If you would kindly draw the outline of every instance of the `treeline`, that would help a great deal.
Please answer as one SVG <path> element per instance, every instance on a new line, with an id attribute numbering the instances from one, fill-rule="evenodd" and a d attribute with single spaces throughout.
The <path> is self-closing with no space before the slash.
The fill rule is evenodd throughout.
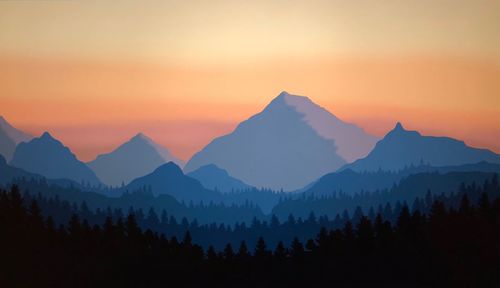
<path id="1" fill-rule="evenodd" d="M 412 212 L 420 211 L 421 213 L 428 214 L 434 201 L 440 201 L 447 207 L 457 208 L 464 194 L 470 195 L 471 201 L 477 202 L 481 194 L 486 194 L 491 200 L 500 197 L 500 187 L 498 183 L 498 178 L 495 174 L 491 179 L 479 186 L 473 183 L 469 185 L 462 184 L 457 192 L 446 195 L 433 195 L 429 190 L 423 198 L 418 197 L 411 201 L 411 205 L 404 201 L 396 201 L 393 205 L 389 202 L 365 209 L 359 206 L 350 213 L 347 209 L 331 218 L 326 215 L 317 216 L 314 212 L 309 212 L 307 216 L 303 218 L 289 214 L 284 221 L 275 215 L 256 217 L 247 217 L 248 221 L 226 224 L 215 221 L 205 224 L 199 223 L 196 219 L 190 220 L 185 217 L 178 218 L 164 210 L 157 213 L 155 209 L 151 207 L 146 211 L 130 207 L 124 211 L 120 208 L 90 209 L 85 202 L 78 204 L 60 200 L 57 196 L 48 198 L 44 197 L 40 194 L 34 196 L 27 192 L 22 196 L 27 207 L 32 201 L 36 200 L 44 216 L 51 216 L 56 225 L 65 224 L 76 214 L 80 219 L 84 219 L 91 225 L 101 225 L 109 218 L 125 221 L 127 215 L 133 214 L 140 228 L 144 230 L 150 229 L 155 232 L 178 238 L 182 238 L 186 232 L 190 231 L 193 241 L 205 248 L 211 245 L 218 251 L 222 250 L 228 242 L 236 247 L 244 239 L 249 249 L 254 249 L 259 236 L 264 237 L 270 246 L 274 247 L 280 241 L 289 242 L 296 237 L 302 242 L 314 236 L 323 227 L 330 230 L 341 229 L 348 220 L 356 225 L 364 215 L 373 222 L 378 214 L 389 222 L 395 223 L 402 210 L 406 207 Z M 227 207 L 218 206 L 213 204 L 205 206 L 193 206 L 189 208 L 207 212 L 215 219 L 219 218 L 218 211 L 225 213 L 231 212 L 235 214 L 242 213 L 240 210 L 250 209 L 251 205 Z M 335 199 L 347 206 L 353 203 L 346 204 L 344 198 L 325 199 L 329 201 Z M 350 201 L 357 201 L 357 198 L 349 198 L 345 197 Z M 305 201 L 317 201 L 313 199 Z"/>
<path id="2" fill-rule="evenodd" d="M 346 210 L 351 214 L 359 207 L 363 207 L 367 212 L 370 207 L 384 206 L 389 203 L 394 206 L 399 202 L 401 203 L 406 202 L 409 206 L 413 206 L 416 199 L 424 199 L 429 190 L 435 195 L 445 196 L 453 198 L 454 194 L 475 193 L 476 186 L 483 186 L 490 194 L 498 184 L 498 177 L 497 173 L 485 172 L 461 171 L 459 172 L 450 172 L 442 174 L 437 172 L 429 172 L 413 174 L 403 178 L 399 183 L 394 182 L 391 188 L 379 190 L 359 190 L 355 193 L 347 193 L 342 190 L 333 190 L 329 193 L 326 193 L 326 188 L 316 191 L 319 193 L 313 193 L 314 189 L 306 193 L 285 198 L 277 205 L 273 208 L 272 213 L 284 220 L 291 212 L 297 217 L 307 217 L 310 211 L 315 211 L 319 215 L 326 215 L 332 218 Z M 391 173 L 382 171 L 372 175 L 385 174 L 391 175 Z M 363 182 L 366 179 L 359 179 L 355 178 L 350 180 L 354 182 L 359 181 Z M 344 173 L 354 173 L 354 172 L 344 171 L 332 176 L 338 176 Z M 495 195 L 491 194 L 490 196 L 495 197 L 500 197 L 500 191 Z M 359 173 L 355 175 L 366 175 Z"/>
<path id="3" fill-rule="evenodd" d="M 361 191 L 355 194 L 351 194 L 333 190 L 332 194 L 294 193 L 282 193 L 264 189 L 258 190 L 248 190 L 240 193 L 224 194 L 225 202 L 214 202 L 180 203 L 172 196 L 163 194 L 155 196 L 147 187 L 131 192 L 127 192 L 118 197 L 108 197 L 95 191 L 88 191 L 72 184 L 66 185 L 55 184 L 45 179 L 33 179 L 19 178 L 12 182 L 20 187 L 22 191 L 29 191 L 31 195 L 40 195 L 55 202 L 70 202 L 64 209 L 57 208 L 58 211 L 66 211 L 62 217 L 53 216 L 56 221 L 60 219 L 64 224 L 73 213 L 79 213 L 74 209 L 75 203 L 79 209 L 84 201 L 88 209 L 98 214 L 98 208 L 102 212 L 107 214 L 108 207 L 121 210 L 125 216 L 132 206 L 138 215 L 143 214 L 147 215 L 151 207 L 160 218 L 163 210 L 180 222 L 184 217 L 190 222 L 196 222 L 201 224 L 222 223 L 231 225 L 244 222 L 248 225 L 255 218 L 260 221 L 271 222 L 271 215 L 276 215 L 281 222 L 286 222 L 291 213 L 296 218 L 308 219 L 312 210 L 319 216 L 327 216 L 333 220 L 338 214 L 343 215 L 346 209 L 349 215 L 353 215 L 360 206 L 367 215 L 371 207 L 377 214 L 379 206 L 386 206 L 388 202 L 396 212 L 392 215 L 399 213 L 401 205 L 413 206 L 416 198 L 425 198 L 426 191 L 430 189 L 434 195 L 442 195 L 449 196 L 452 191 L 457 191 L 461 182 L 471 185 L 476 182 L 482 184 L 496 177 L 493 173 L 477 172 L 451 172 L 446 174 L 432 173 L 422 173 L 409 176 L 389 190 L 376 191 Z M 92 222 L 91 218 L 98 218 L 94 223 L 101 224 L 105 218 L 101 215 L 87 219 Z M 54 211 L 53 206 L 42 211 Z M 267 203 L 263 211 L 262 203 Z M 385 217 L 394 218 L 387 213 Z M 489 195 L 494 198 L 500 195 Z M 271 206 L 276 205 L 271 212 Z"/>
<path id="4" fill-rule="evenodd" d="M 17 186 L 8 191 L 0 191 L 0 246 L 1 252 L 0 287 L 164 287 L 169 285 L 183 287 L 216 287 L 319 287 L 324 286 L 351 287 L 368 285 L 402 287 L 498 287 L 500 280 L 500 200 L 490 201 L 486 193 L 482 193 L 477 204 L 473 206 L 468 196 L 464 194 L 457 208 L 447 208 L 443 202 L 434 201 L 427 215 L 417 211 L 411 213 L 407 206 L 403 207 L 394 225 L 378 214 L 373 221 L 363 215 L 355 226 L 349 221 L 340 229 L 323 228 L 315 238 L 304 241 L 295 238 L 291 243 L 279 242 L 275 247 L 269 245 L 265 238 L 259 238 L 255 249 L 249 249 L 244 241 L 236 246 L 228 244 L 223 251 L 217 252 L 211 247 L 205 251 L 193 242 L 189 232 L 181 239 L 166 236 L 140 228 L 133 214 L 115 221 L 109 216 L 103 225 L 92 225 L 74 215 L 67 225 L 56 226 L 51 217 L 43 218 L 36 200 L 26 207 Z"/>
<path id="5" fill-rule="evenodd" d="M 75 206 L 80 207 L 85 202 L 88 209 L 94 212 L 98 210 L 105 211 L 111 206 L 113 210 L 120 209 L 125 216 L 132 206 L 135 210 L 141 209 L 146 213 L 151 207 L 160 214 L 162 210 L 166 210 L 168 214 L 180 220 L 184 217 L 192 222 L 195 218 L 200 223 L 207 223 L 216 222 L 230 224 L 237 222 L 249 222 L 255 217 L 260 219 L 265 217 L 261 209 L 251 201 L 246 201 L 242 199 L 240 204 L 228 204 L 212 202 L 184 203 L 178 202 L 174 197 L 165 194 L 154 196 L 150 190 L 144 187 L 135 191 L 126 192 L 119 197 L 109 197 L 96 192 L 83 190 L 80 188 L 72 185 L 66 186 L 56 185 L 45 179 L 33 179 L 19 178 L 11 183 L 19 186 L 23 193 L 27 191 L 35 197 L 41 195 L 48 200 L 52 201 L 56 207 L 49 207 L 46 211 L 66 211 L 66 213 L 61 212 L 61 217 L 54 217 L 56 220 L 60 218 L 65 222 L 69 219 Z M 59 209 L 57 201 L 66 207 Z M 101 224 L 104 218 L 100 218 L 97 223 Z"/>

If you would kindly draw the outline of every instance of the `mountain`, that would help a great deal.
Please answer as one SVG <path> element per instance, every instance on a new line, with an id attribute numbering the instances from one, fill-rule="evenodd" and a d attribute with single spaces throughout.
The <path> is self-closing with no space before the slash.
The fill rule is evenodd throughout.
<path id="1" fill-rule="evenodd" d="M 201 167 L 194 171 L 187 174 L 186 175 L 200 181 L 203 186 L 208 189 L 219 191 L 223 193 L 228 193 L 250 189 L 255 188 L 237 179 L 232 177 L 225 170 L 220 168 L 213 164 L 209 164 Z"/>
<path id="2" fill-rule="evenodd" d="M 6 160 L 9 161 L 11 160 L 16 146 L 20 143 L 29 141 L 34 137 L 30 135 L 19 130 L 14 127 L 9 123 L 8 123 L 4 117 L 0 116 L 0 154 L 3 155 Z"/>
<path id="3" fill-rule="evenodd" d="M 343 167 L 342 169 L 351 169 L 357 171 L 372 171 L 380 169 L 385 170 L 399 170 L 410 165 L 417 165 L 420 163 L 427 163 L 433 166 L 459 165 L 484 161 L 492 163 L 500 163 L 500 155 L 496 154 L 489 150 L 469 147 L 464 142 L 447 137 L 422 136 L 419 132 L 413 131 L 405 130 L 401 123 L 397 123 L 394 129 L 388 133 L 385 137 L 376 144 L 374 149 L 365 157 Z"/>
<path id="4" fill-rule="evenodd" d="M 141 133 L 139 133 L 128 141 L 109 153 L 100 155 L 94 160 L 88 163 L 89 166 L 103 183 L 108 185 L 117 186 L 123 183 L 127 184 L 134 179 L 152 172 L 161 165 L 171 161 L 181 166 L 185 163 L 176 158 L 165 148 L 155 143 L 152 139 Z"/>
<path id="5" fill-rule="evenodd" d="M 183 174 L 182 170 L 174 162 L 169 162 L 154 170 L 152 173 L 136 179 L 124 187 L 124 191 L 135 191 L 143 189 L 151 189 L 151 192 L 155 195 L 170 195 L 180 201 L 192 201 L 195 203 L 211 201 L 218 202 L 222 200 L 221 194 L 204 188 L 199 181 Z"/>
<path id="6" fill-rule="evenodd" d="M 0 185 L 4 185 L 10 183 L 15 179 L 25 178 L 26 180 L 35 179 L 42 179 L 43 177 L 39 175 L 32 173 L 27 172 L 22 169 L 18 168 L 8 165 L 6 160 L 1 154 L 0 156 Z"/>
<path id="7" fill-rule="evenodd" d="M 286 219 L 291 214 L 297 217 L 307 218 L 312 211 L 317 215 L 327 216 L 332 219 L 347 210 L 350 215 L 360 206 L 367 215 L 371 206 L 377 211 L 381 205 L 387 209 L 386 203 L 390 203 L 393 209 L 405 202 L 411 207 L 414 207 L 414 201 L 417 197 L 425 201 L 427 192 L 430 191 L 434 197 L 438 197 L 455 193 L 460 192 L 462 184 L 475 186 L 482 185 L 487 181 L 491 184 L 496 178 L 498 182 L 498 174 L 487 172 L 479 172 L 475 171 L 463 172 L 449 172 L 445 173 L 427 172 L 409 175 L 387 190 L 379 193 L 367 193 L 353 197 L 337 194 L 336 197 L 312 197 L 304 196 L 286 199 L 275 206 L 271 213 L 277 216 L 281 219 Z M 478 194 L 468 193 L 469 199 L 479 198 Z M 473 203 L 477 203 L 476 201 L 469 200 Z M 393 220 L 398 218 L 395 216 Z"/>
<path id="8" fill-rule="evenodd" d="M 82 181 L 93 185 L 100 184 L 100 183 L 94 172 L 87 167 L 85 163 L 79 161 L 72 152 L 59 141 L 54 138 L 46 131 L 41 137 L 32 140 L 28 142 L 22 142 L 16 148 L 13 158 L 10 163 L 11 165 L 33 173 L 37 173 L 50 179 L 69 179 L 80 183 Z"/>
<path id="9" fill-rule="evenodd" d="M 456 166 L 445 166 L 437 167 L 426 165 L 414 166 L 410 166 L 405 169 L 396 172 L 380 170 L 367 172 L 365 171 L 361 172 L 348 169 L 326 174 L 304 191 L 304 194 L 312 194 L 316 196 L 325 195 L 332 195 L 332 192 L 342 192 L 348 195 L 353 195 L 365 191 L 372 191 L 390 189 L 393 185 L 397 184 L 403 179 L 411 175 L 422 173 L 440 173 L 442 174 L 454 172 L 473 172 L 500 173 L 500 164 L 496 164 L 485 162 L 481 162 L 473 164 L 468 164 Z"/>
<path id="10" fill-rule="evenodd" d="M 297 96 L 282 92 L 264 110 L 238 125 L 232 133 L 215 139 L 191 158 L 184 168 L 186 172 L 191 172 L 205 165 L 214 164 L 225 170 L 231 175 L 255 187 L 265 187 L 275 189 L 295 190 L 301 188 L 327 173 L 336 170 L 346 163 L 365 156 L 372 148 L 377 139 L 363 132 L 361 128 L 342 121 L 323 108 L 315 104 L 307 97 Z"/>

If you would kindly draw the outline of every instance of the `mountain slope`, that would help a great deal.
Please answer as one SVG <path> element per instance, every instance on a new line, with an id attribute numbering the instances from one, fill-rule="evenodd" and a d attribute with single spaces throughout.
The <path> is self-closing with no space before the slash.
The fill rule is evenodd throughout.
<path id="1" fill-rule="evenodd" d="M 331 219 L 335 218 L 337 214 L 341 215 L 346 209 L 351 216 L 357 208 L 361 207 L 366 214 L 372 206 L 375 210 L 381 204 L 383 208 L 389 202 L 393 208 L 397 207 L 397 202 L 401 203 L 406 202 L 412 208 L 413 202 L 418 196 L 422 200 L 426 198 L 427 191 L 430 191 L 434 196 L 455 194 L 460 191 L 460 187 L 463 183 L 466 185 L 481 185 L 487 181 L 491 182 L 494 178 L 495 173 L 485 172 L 453 172 L 443 173 L 429 172 L 413 174 L 400 180 L 399 183 L 393 186 L 389 189 L 380 193 L 368 193 L 354 197 L 347 197 L 340 195 L 336 197 L 301 197 L 297 197 L 278 203 L 271 212 L 281 219 L 286 219 L 291 213 L 296 217 L 306 218 L 312 211 L 317 215 L 326 215 Z M 480 195 L 467 195 L 470 197 L 477 197 Z"/>
<path id="2" fill-rule="evenodd" d="M 4 156 L 7 161 L 10 161 L 12 157 L 15 150 L 16 145 L 22 142 L 27 142 L 34 137 L 17 129 L 11 125 L 0 115 L 0 154 Z"/>
<path id="3" fill-rule="evenodd" d="M 128 141 L 109 153 L 100 155 L 94 160 L 88 163 L 88 166 L 95 172 L 98 177 L 104 184 L 116 186 L 124 183 L 126 184 L 136 178 L 150 173 L 163 164 L 172 161 L 178 165 L 183 165 L 183 162 L 171 155 L 167 149 L 157 144 L 151 139 L 143 134 L 139 133 Z"/>
<path id="4" fill-rule="evenodd" d="M 411 175 L 422 173 L 439 173 L 443 174 L 453 172 L 475 172 L 500 173 L 500 164 L 496 164 L 484 162 L 480 162 L 475 164 L 468 164 L 456 166 L 446 166 L 436 167 L 427 165 L 415 166 L 411 166 L 406 169 L 401 170 L 397 172 L 385 171 L 380 170 L 368 172 L 361 172 L 348 169 L 327 174 L 322 177 L 303 192 L 306 194 L 314 194 L 315 196 L 326 195 L 332 195 L 332 192 L 342 192 L 348 195 L 353 195 L 365 191 L 373 191 L 387 189 L 391 188 L 394 184 L 398 184 L 400 180 Z"/>
<path id="5" fill-rule="evenodd" d="M 12 180 L 16 179 L 25 178 L 26 180 L 37 179 L 42 179 L 43 177 L 39 175 L 33 173 L 27 172 L 22 169 L 18 168 L 8 165 L 5 158 L 1 155 L 0 156 L 0 185 L 4 185 L 10 183 Z"/>
<path id="6" fill-rule="evenodd" d="M 211 201 L 218 202 L 222 199 L 221 194 L 204 188 L 199 181 L 183 174 L 182 170 L 173 162 L 168 162 L 147 175 L 136 179 L 124 187 L 125 190 L 132 191 L 143 189 L 146 187 L 147 189 L 151 188 L 151 192 L 155 195 L 161 195 L 163 194 L 170 195 L 180 201 L 192 201 L 197 204 L 201 201 Z"/>
<path id="7" fill-rule="evenodd" d="M 50 179 L 68 179 L 73 180 L 79 183 L 83 181 L 94 185 L 100 183 L 95 174 L 83 163 L 78 160 L 72 152 L 59 141 L 55 139 L 46 131 L 41 137 L 35 138 L 29 142 L 22 142 L 17 146 L 12 160 L 10 164 L 30 172 L 39 174 Z"/>
<path id="8" fill-rule="evenodd" d="M 220 168 L 213 164 L 209 164 L 201 167 L 194 171 L 187 174 L 186 175 L 200 181 L 203 186 L 208 189 L 215 190 L 225 193 L 229 193 L 253 188 L 252 186 L 246 184 L 240 180 L 232 177 L 224 170 Z"/>
<path id="9" fill-rule="evenodd" d="M 351 169 L 357 171 L 372 171 L 380 169 L 385 170 L 398 170 L 410 165 L 415 165 L 421 162 L 427 163 L 433 166 L 438 166 L 459 165 L 484 161 L 492 163 L 500 163 L 500 155 L 494 153 L 488 150 L 469 147 L 463 142 L 447 137 L 423 136 L 416 131 L 411 131 L 405 130 L 401 124 L 398 122 L 394 129 L 388 133 L 385 137 L 376 144 L 372 152 L 367 156 L 343 167 L 343 169 Z"/>
<path id="10" fill-rule="evenodd" d="M 359 128 L 354 125 L 345 123 L 314 103 L 306 97 L 291 95 L 283 91 L 264 110 L 238 125 L 232 133 L 215 139 L 189 160 L 185 167 L 185 172 L 191 172 L 204 165 L 213 164 L 227 171 L 230 175 L 256 187 L 291 190 L 301 188 L 325 174 L 339 168 L 349 160 L 366 155 L 376 141 L 375 137 L 366 134 Z"/>

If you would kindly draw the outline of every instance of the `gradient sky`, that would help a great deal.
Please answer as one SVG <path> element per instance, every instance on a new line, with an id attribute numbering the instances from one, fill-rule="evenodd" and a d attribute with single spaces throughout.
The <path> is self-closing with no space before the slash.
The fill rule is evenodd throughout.
<path id="1" fill-rule="evenodd" d="M 500 21 L 500 1 L 473 0 L 367 1 L 0 1 L 0 113 L 17 127 L 37 135 L 47 129 L 67 145 L 83 160 L 92 160 L 97 154 L 107 152 L 141 130 L 185 160 L 215 137 L 231 131 L 237 123 L 258 112 L 282 90 L 307 96 L 342 119 L 356 123 L 372 134 L 382 136 L 398 121 L 425 134 L 450 136 L 464 140 L 468 144 L 500 152 Z"/>

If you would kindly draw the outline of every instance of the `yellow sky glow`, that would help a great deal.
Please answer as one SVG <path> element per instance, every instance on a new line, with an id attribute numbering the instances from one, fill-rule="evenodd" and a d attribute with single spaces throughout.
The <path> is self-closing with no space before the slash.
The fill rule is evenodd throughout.
<path id="1" fill-rule="evenodd" d="M 500 5 L 498 1 L 449 1 L 365 1 L 10 1 L 0 2 L 0 113 L 18 127 L 36 134 L 49 130 L 71 148 L 82 160 L 91 160 L 99 153 L 107 152 L 139 131 L 144 132 L 185 160 L 215 137 L 231 131 L 237 123 L 259 111 L 282 90 L 307 96 L 344 120 L 355 122 L 374 135 L 382 136 L 398 121 L 425 134 L 446 135 L 465 140 L 468 144 L 500 151 L 500 37 L 495 37 L 500 26 Z"/>

